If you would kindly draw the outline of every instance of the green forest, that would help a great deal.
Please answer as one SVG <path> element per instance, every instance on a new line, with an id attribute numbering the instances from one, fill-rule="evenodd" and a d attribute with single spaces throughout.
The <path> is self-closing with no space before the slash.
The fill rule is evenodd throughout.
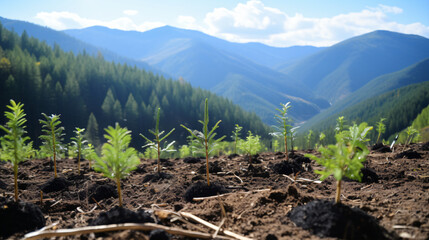
<path id="1" fill-rule="evenodd" d="M 251 131 L 256 134 L 263 136 L 268 136 L 268 127 L 253 113 L 246 112 L 229 100 L 215 95 L 208 91 L 193 87 L 185 81 L 175 81 L 140 69 L 134 66 L 128 66 L 106 61 L 101 54 L 91 56 L 85 52 L 77 55 L 70 52 L 63 52 L 57 44 L 52 48 L 45 43 L 31 37 L 25 32 L 20 36 L 7 30 L 0 24 L 0 111 L 4 112 L 10 99 L 23 103 L 28 121 L 27 130 L 36 147 L 42 144 L 38 138 L 41 133 L 41 127 L 39 123 L 43 113 L 48 115 L 59 114 L 66 134 L 65 141 L 72 137 L 75 127 L 86 128 L 87 137 L 93 144 L 98 145 L 103 141 L 103 129 L 116 122 L 132 131 L 133 140 L 131 144 L 139 149 L 146 142 L 138 133 L 148 134 L 148 130 L 154 126 L 155 122 L 154 116 L 157 108 L 161 108 L 160 129 L 176 129 L 169 138 L 180 144 L 186 144 L 187 132 L 180 127 L 180 123 L 192 129 L 200 129 L 198 120 L 203 118 L 204 106 L 204 99 L 209 98 L 210 124 L 214 124 L 218 120 L 223 120 L 217 132 L 219 136 L 227 135 L 228 139 L 236 123 L 243 127 L 243 132 Z M 0 122 L 4 124 L 5 120 L 2 114 Z"/>

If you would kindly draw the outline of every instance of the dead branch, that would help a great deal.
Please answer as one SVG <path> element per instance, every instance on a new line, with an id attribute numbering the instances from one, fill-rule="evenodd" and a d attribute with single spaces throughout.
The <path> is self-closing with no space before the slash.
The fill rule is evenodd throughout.
<path id="1" fill-rule="evenodd" d="M 203 225 L 216 231 L 217 229 L 218 231 L 218 226 L 212 224 L 190 213 L 182 212 L 180 212 L 181 216 L 192 220 L 197 222 Z M 232 232 L 227 230 L 222 230 L 221 232 L 226 235 L 233 238 L 241 240 L 253 240 L 250 238 L 248 238 Z"/>
<path id="2" fill-rule="evenodd" d="M 108 225 L 90 226 L 71 229 L 63 229 L 43 231 L 37 231 L 29 233 L 25 235 L 24 239 L 28 240 L 37 239 L 56 237 L 67 236 L 79 235 L 84 234 L 104 232 L 124 230 L 137 230 L 148 231 L 156 229 L 161 229 L 171 234 L 185 236 L 195 238 L 208 239 L 212 239 L 213 237 L 211 234 L 205 233 L 186 230 L 177 228 L 169 227 L 152 223 L 137 224 L 135 223 L 126 223 L 124 224 L 114 224 Z M 217 238 L 222 239 L 232 239 L 227 237 L 217 236 Z M 248 239 L 246 238 L 240 238 L 243 239 Z"/>

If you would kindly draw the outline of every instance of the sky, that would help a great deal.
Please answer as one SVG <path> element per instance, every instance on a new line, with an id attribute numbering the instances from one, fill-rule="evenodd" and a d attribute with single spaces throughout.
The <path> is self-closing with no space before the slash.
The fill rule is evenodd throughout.
<path id="1" fill-rule="evenodd" d="M 296 0 L 135 0 L 41 0 L 37 1 L 25 0 L 0 0 L 0 16 L 6 18 L 26 21 L 45 26 L 58 30 L 84 28 L 97 25 L 124 30 L 145 31 L 167 25 L 181 28 L 197 30 L 232 42 L 260 42 L 271 46 L 284 47 L 297 45 L 330 46 L 346 39 L 376 30 L 387 30 L 410 34 L 416 34 L 429 38 L 429 0 Z"/>

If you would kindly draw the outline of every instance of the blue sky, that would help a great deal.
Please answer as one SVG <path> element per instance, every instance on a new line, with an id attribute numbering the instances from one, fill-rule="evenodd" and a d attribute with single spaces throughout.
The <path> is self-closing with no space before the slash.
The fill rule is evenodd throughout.
<path id="1" fill-rule="evenodd" d="M 146 31 L 160 26 L 169 25 L 177 27 L 198 30 L 217 37 L 236 42 L 260 42 L 273 46 L 311 45 L 318 46 L 329 46 L 345 39 L 379 29 L 422 35 L 429 38 L 429 0 L 381 0 L 377 1 L 361 0 L 335 0 L 242 0 L 188 0 L 184 1 L 170 0 L 122 0 L 118 1 L 108 0 L 41 0 L 37 1 L 23 0 L 0 0 L 0 17 L 27 21 L 58 30 L 74 28 L 81 28 L 97 25 L 126 30 Z"/>

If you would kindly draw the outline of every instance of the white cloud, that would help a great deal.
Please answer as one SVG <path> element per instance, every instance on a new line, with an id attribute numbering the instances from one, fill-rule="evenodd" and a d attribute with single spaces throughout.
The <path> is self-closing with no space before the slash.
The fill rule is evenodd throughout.
<path id="1" fill-rule="evenodd" d="M 146 31 L 158 27 L 164 26 L 166 23 L 159 22 L 155 22 L 147 21 L 140 24 L 136 24 L 133 20 L 128 17 L 122 17 L 118 18 L 108 21 L 104 21 L 82 17 L 75 13 L 67 12 L 40 12 L 36 15 L 36 19 L 39 19 L 42 25 L 58 30 L 61 30 L 75 28 L 84 28 L 97 25 L 117 29 L 125 30 L 129 30 Z"/>
<path id="2" fill-rule="evenodd" d="M 178 16 L 176 21 L 177 23 L 177 27 L 186 29 L 190 29 L 202 31 L 204 30 L 197 22 L 197 21 L 194 17 L 190 16 L 185 16 L 182 15 Z"/>
<path id="3" fill-rule="evenodd" d="M 138 11 L 136 10 L 125 10 L 122 12 L 126 15 L 130 16 L 134 16 L 138 14 Z"/>
<path id="4" fill-rule="evenodd" d="M 420 23 L 402 24 L 393 21 L 389 19 L 389 14 L 400 14 L 404 11 L 401 8 L 394 6 L 379 5 L 374 8 L 368 7 L 358 12 L 353 12 L 341 14 L 326 18 L 316 18 L 306 17 L 299 13 L 290 16 L 278 9 L 268 7 L 258 0 L 250 0 L 245 4 L 239 3 L 234 9 L 216 8 L 211 12 L 207 13 L 204 21 L 207 24 L 206 33 L 214 35 L 231 41 L 242 42 L 262 42 L 270 45 L 279 46 L 304 45 L 327 46 L 334 44 L 345 39 L 379 29 L 402 32 L 403 33 L 411 33 L 429 37 L 429 27 Z"/>

